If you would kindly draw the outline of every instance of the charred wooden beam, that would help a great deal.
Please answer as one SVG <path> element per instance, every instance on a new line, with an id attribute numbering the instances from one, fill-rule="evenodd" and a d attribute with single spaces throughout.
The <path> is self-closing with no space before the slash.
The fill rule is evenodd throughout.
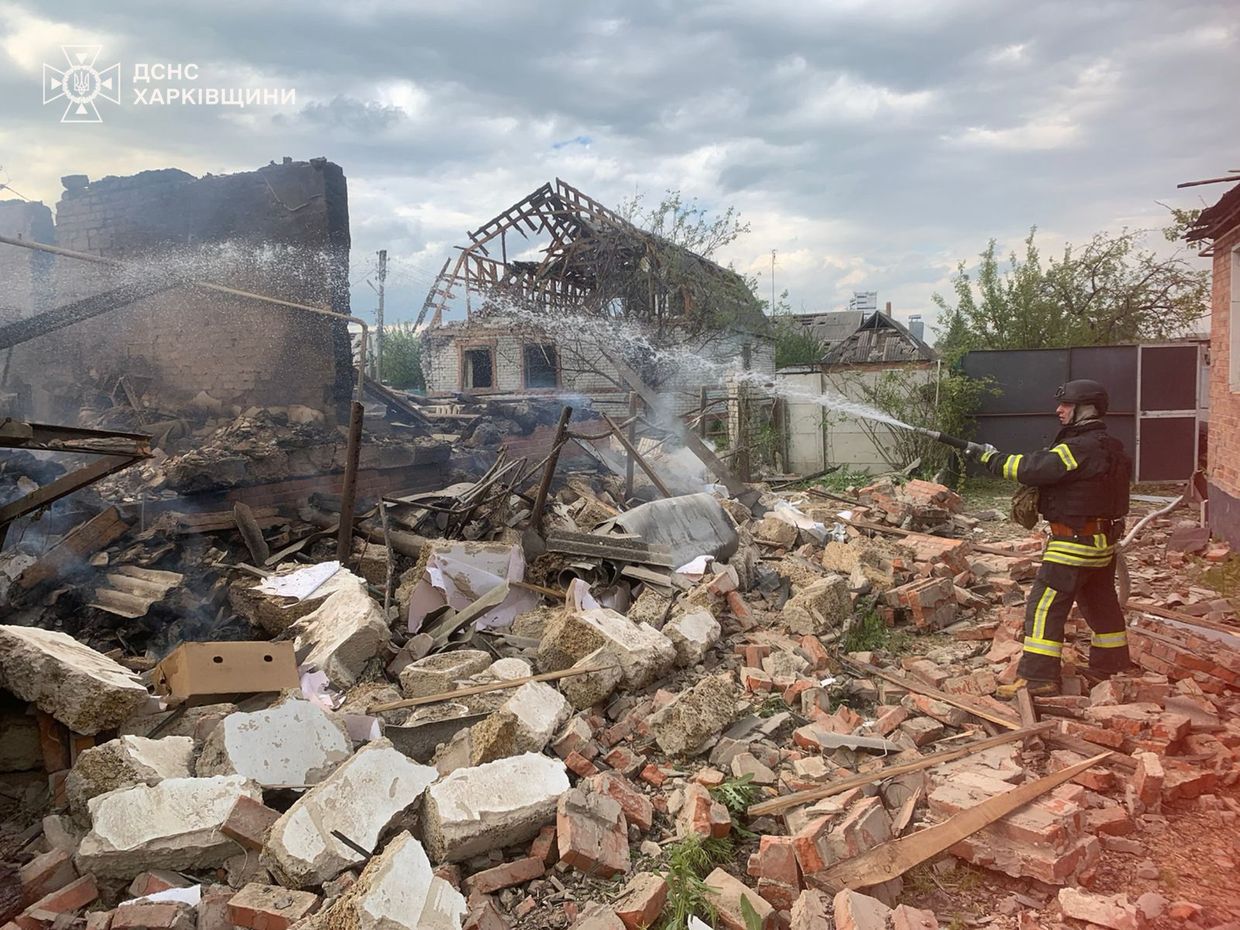
<path id="1" fill-rule="evenodd" d="M 0 349 L 6 349 L 51 333 L 70 325 L 108 313 L 143 299 L 186 283 L 178 278 L 170 279 L 164 276 L 156 276 L 124 284 L 114 289 L 97 294 L 48 310 L 37 315 L 0 326 Z"/>

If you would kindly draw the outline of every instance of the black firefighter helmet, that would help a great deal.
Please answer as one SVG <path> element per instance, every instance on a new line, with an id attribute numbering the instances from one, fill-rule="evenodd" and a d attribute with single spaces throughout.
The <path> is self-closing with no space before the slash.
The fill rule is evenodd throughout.
<path id="1" fill-rule="evenodd" d="M 1109 402 L 1108 392 L 1103 385 L 1095 381 L 1087 379 L 1070 380 L 1062 385 L 1056 390 L 1056 396 L 1059 402 L 1071 404 L 1092 404 L 1097 410 L 1100 417 L 1107 413 Z"/>

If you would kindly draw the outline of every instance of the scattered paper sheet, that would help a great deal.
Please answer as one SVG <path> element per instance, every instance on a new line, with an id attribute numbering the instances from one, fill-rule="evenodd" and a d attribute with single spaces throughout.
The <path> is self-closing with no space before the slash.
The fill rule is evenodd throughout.
<path id="1" fill-rule="evenodd" d="M 290 573 L 270 576 L 258 585 L 258 591 L 272 595 L 293 598 L 298 601 L 309 597 L 341 569 L 340 561 L 330 561 L 308 566 Z"/>
<path id="2" fill-rule="evenodd" d="M 506 549 L 482 548 L 475 544 L 463 542 L 433 552 L 427 562 L 425 576 L 421 579 L 411 595 L 408 616 L 408 630 L 414 634 L 421 629 L 427 615 L 445 605 L 461 611 L 502 583 L 523 580 L 525 565 L 521 547 L 514 545 Z M 475 629 L 510 626 L 516 616 L 537 606 L 539 602 L 537 593 L 512 586 L 503 602 L 479 616 L 473 623 Z"/>
<path id="3" fill-rule="evenodd" d="M 705 574 L 708 568 L 710 556 L 706 554 L 702 554 L 685 564 L 675 570 L 677 573 L 690 576 L 701 576 Z"/>

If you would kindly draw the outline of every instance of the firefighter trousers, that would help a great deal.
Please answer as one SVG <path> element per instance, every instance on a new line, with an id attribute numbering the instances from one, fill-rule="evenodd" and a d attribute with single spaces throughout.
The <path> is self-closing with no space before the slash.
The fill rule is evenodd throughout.
<path id="1" fill-rule="evenodd" d="M 1030 591 L 1026 607 L 1023 650 L 1019 665 L 1018 675 L 1029 680 L 1059 680 L 1065 625 L 1071 607 L 1075 602 L 1092 631 L 1088 668 L 1104 675 L 1120 671 L 1130 665 L 1124 617 L 1115 588 L 1115 557 L 1104 566 L 1092 567 L 1062 564 L 1044 560 Z"/>

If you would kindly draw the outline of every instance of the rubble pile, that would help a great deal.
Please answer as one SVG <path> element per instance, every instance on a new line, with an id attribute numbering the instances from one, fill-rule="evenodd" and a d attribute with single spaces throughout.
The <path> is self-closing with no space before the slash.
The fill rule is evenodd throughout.
<path id="1" fill-rule="evenodd" d="M 356 550 L 350 567 L 312 555 L 231 577 L 214 600 L 245 641 L 184 643 L 166 656 L 106 655 L 62 632 L 0 626 L 0 890 L 0 927 L 9 930 L 164 928 L 345 930 L 682 927 L 775 928 L 1096 927 L 1223 927 L 1240 919 L 1240 904 L 1225 881 L 1160 896 L 1133 883 L 1182 817 L 1212 823 L 1221 875 L 1235 870 L 1240 809 L 1240 628 L 1217 596 L 1175 590 L 1167 518 L 1152 524 L 1159 540 L 1136 551 L 1138 593 L 1180 620 L 1142 610 L 1131 629 L 1138 669 L 1091 687 L 1079 673 L 1089 632 L 1079 617 L 1069 624 L 1063 695 L 1008 704 L 993 697 L 998 685 L 1015 680 L 1026 592 L 1041 548 L 1037 534 L 987 542 L 988 521 L 967 514 L 960 496 L 928 481 L 881 479 L 846 502 L 817 491 L 754 494 L 753 507 L 711 491 L 634 506 L 617 483 L 571 477 L 552 489 L 542 525 L 521 529 L 530 503 L 484 479 L 401 499 L 406 508 L 465 497 L 488 507 L 436 521 L 439 503 L 412 516 L 421 532 L 486 525 L 480 537 L 425 538 L 401 561 L 384 546 Z M 160 463 L 166 483 L 190 482 L 197 451 Z M 946 895 L 957 874 L 985 875 L 986 893 Z"/>

